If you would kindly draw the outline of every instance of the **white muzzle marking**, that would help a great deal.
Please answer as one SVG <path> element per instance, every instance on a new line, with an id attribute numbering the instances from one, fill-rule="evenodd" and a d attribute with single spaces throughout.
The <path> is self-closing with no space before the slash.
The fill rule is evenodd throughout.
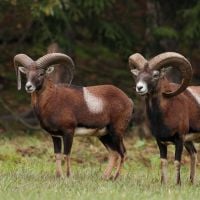
<path id="1" fill-rule="evenodd" d="M 143 81 L 139 81 L 136 85 L 136 92 L 141 95 L 146 94 L 148 91 L 147 83 Z"/>
<path id="2" fill-rule="evenodd" d="M 91 113 L 93 113 L 97 114 L 102 112 L 103 111 L 104 103 L 102 99 L 92 94 L 88 89 L 84 87 L 83 89 L 83 93 L 84 99 L 88 108 Z"/>
<path id="3" fill-rule="evenodd" d="M 29 93 L 30 93 L 34 92 L 36 88 L 32 82 L 28 81 L 25 86 L 26 91 Z"/>

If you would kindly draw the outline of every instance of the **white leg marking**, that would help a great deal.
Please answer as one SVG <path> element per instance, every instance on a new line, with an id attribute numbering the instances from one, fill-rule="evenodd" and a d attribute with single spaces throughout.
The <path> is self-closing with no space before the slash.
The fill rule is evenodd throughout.
<path id="1" fill-rule="evenodd" d="M 62 154 L 58 153 L 56 155 L 55 153 L 56 165 L 56 176 L 58 177 L 62 177 L 63 175 L 62 168 L 61 164 L 62 166 Z"/>
<path id="2" fill-rule="evenodd" d="M 112 171 L 116 164 L 119 157 L 119 154 L 118 153 L 114 151 L 109 148 L 108 147 L 109 155 L 108 164 L 103 176 L 104 179 L 108 180 L 112 177 L 111 176 Z"/>
<path id="3" fill-rule="evenodd" d="M 95 113 L 101 113 L 103 110 L 104 104 L 102 99 L 92 94 L 88 89 L 84 87 L 83 90 L 84 99 L 88 108 L 90 112 Z"/>
<path id="4" fill-rule="evenodd" d="M 162 184 L 166 184 L 167 182 L 167 167 L 168 163 L 167 159 L 165 159 L 161 158 L 161 182 Z"/>
<path id="5" fill-rule="evenodd" d="M 176 184 L 179 185 L 181 184 L 180 171 L 181 166 L 181 162 L 180 162 L 177 160 L 174 161 L 174 162 L 176 173 Z"/>
<path id="6" fill-rule="evenodd" d="M 190 156 L 191 157 L 190 172 L 190 179 L 191 183 L 194 183 L 195 179 L 196 169 L 197 158 L 197 154 L 195 153 Z"/>

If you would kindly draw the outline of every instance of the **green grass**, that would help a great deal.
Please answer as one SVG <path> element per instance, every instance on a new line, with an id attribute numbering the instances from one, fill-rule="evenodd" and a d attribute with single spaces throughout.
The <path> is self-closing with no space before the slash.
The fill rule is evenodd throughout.
<path id="1" fill-rule="evenodd" d="M 170 147 L 169 157 L 170 161 L 169 168 L 169 184 L 166 186 L 160 186 L 159 167 L 160 169 L 158 151 L 154 141 L 143 141 L 136 139 L 126 138 L 126 144 L 128 151 L 128 157 L 124 167 L 120 178 L 115 182 L 102 180 L 101 176 L 106 165 L 106 151 L 97 139 L 81 138 L 75 138 L 72 153 L 72 168 L 73 176 L 69 178 L 55 178 L 55 171 L 53 151 L 50 137 L 46 134 L 42 133 L 36 133 L 35 135 L 25 134 L 6 135 L 1 133 L 0 138 L 0 199 L 4 199 L 8 200 L 13 199 L 46 199 L 50 200 L 61 199 L 77 199 L 81 200 L 96 199 L 116 199 L 177 199 L 199 199 L 200 195 L 200 189 L 199 191 L 200 182 L 198 177 L 195 186 L 190 185 L 188 180 L 189 162 L 188 154 L 184 154 L 182 172 L 182 187 L 175 186 L 173 175 L 174 174 L 172 156 L 173 158 L 173 147 Z M 197 178 L 199 173 L 198 168 Z"/>

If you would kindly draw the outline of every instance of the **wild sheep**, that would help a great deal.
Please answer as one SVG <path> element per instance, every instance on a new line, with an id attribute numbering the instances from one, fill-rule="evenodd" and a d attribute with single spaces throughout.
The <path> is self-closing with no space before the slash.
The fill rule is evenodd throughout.
<path id="1" fill-rule="evenodd" d="M 200 138 L 199 131 L 200 133 L 200 87 L 191 86 L 187 87 L 192 77 L 192 69 L 189 61 L 183 56 L 174 52 L 167 52 L 158 55 L 148 61 L 141 55 L 137 53 L 130 56 L 129 59 L 129 64 L 136 83 L 136 93 L 145 97 L 146 111 L 152 133 L 156 139 L 160 151 L 161 163 L 161 183 L 166 183 L 167 179 L 167 146 L 169 142 L 173 143 L 175 146 L 175 157 L 176 179 L 176 184 L 181 184 L 180 172 L 182 151 L 184 145 L 190 155 L 191 161 L 190 176 L 190 180 L 193 184 L 195 176 L 195 169 L 197 157 L 196 153 L 197 153 L 192 141 Z M 166 78 L 162 70 L 164 67 L 172 66 L 177 68 L 181 72 L 183 81 L 180 86 L 178 84 L 170 83 Z"/>
<path id="2" fill-rule="evenodd" d="M 109 152 L 109 162 L 103 176 L 106 179 L 110 179 L 113 168 L 116 166 L 116 171 L 113 177 L 114 180 L 119 176 L 122 165 L 124 161 L 126 149 L 123 143 L 123 137 L 126 129 L 132 116 L 133 108 L 133 102 L 125 93 L 118 88 L 112 85 L 104 85 L 85 87 L 79 87 L 70 85 L 58 84 L 53 83 L 46 74 L 52 73 L 55 67 L 63 63 L 74 66 L 74 63 L 70 57 L 61 53 L 50 53 L 41 57 L 35 61 L 25 54 L 19 54 L 14 57 L 14 64 L 17 72 L 18 82 L 18 89 L 22 88 L 21 87 L 20 72 L 26 74 L 27 81 L 25 87 L 26 91 L 31 94 L 32 106 L 40 122 L 42 128 L 51 134 L 53 140 L 56 163 L 56 176 L 63 176 L 61 164 L 62 156 L 61 152 L 62 146 L 62 141 L 60 137 L 62 137 L 64 146 L 64 157 L 66 165 L 66 170 L 67 176 L 70 176 L 70 153 L 74 135 L 81 135 L 86 133 L 81 127 L 88 128 L 87 135 L 92 135 L 97 136 L 107 149 Z"/>

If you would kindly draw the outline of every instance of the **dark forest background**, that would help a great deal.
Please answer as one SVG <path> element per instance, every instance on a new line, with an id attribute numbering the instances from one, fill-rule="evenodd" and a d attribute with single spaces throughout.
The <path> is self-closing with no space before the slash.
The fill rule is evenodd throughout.
<path id="1" fill-rule="evenodd" d="M 29 115 L 32 116 L 30 112 L 30 96 L 23 90 L 19 92 L 16 87 L 16 79 L 13 64 L 13 58 L 16 53 L 25 53 L 29 55 L 33 58 L 37 58 L 46 53 L 48 45 L 57 42 L 65 53 L 71 56 L 74 60 L 76 64 L 76 69 L 75 78 L 72 84 L 83 85 L 106 84 L 114 84 L 131 96 L 138 106 L 135 117 L 135 124 L 142 124 L 143 116 L 141 109 L 140 99 L 135 96 L 133 87 L 134 83 L 128 68 L 128 58 L 132 53 L 139 52 L 148 58 L 165 51 L 174 51 L 182 53 L 191 61 L 194 71 L 193 84 L 200 84 L 200 1 L 198 0 L 135 0 L 1 0 L 0 3 L 0 132 L 11 128 L 10 123 L 14 119 L 20 121 L 25 126 L 31 124 L 30 130 L 35 121 L 30 118 L 28 122 Z M 138 132 L 145 132 L 145 127 L 141 125 L 142 129 Z"/>

